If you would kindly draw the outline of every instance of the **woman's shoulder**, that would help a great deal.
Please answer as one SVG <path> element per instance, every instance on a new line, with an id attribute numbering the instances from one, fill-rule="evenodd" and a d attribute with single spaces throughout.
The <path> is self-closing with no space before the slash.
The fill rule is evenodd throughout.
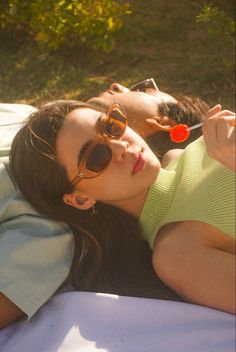
<path id="1" fill-rule="evenodd" d="M 180 155 L 184 152 L 184 149 L 172 149 L 170 150 L 166 153 L 164 154 L 161 164 L 161 165 L 164 169 L 172 160 L 174 160 Z"/>

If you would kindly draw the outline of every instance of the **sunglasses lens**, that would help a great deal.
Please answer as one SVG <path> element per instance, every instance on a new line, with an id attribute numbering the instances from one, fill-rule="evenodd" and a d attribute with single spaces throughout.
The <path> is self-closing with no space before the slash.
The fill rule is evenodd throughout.
<path id="1" fill-rule="evenodd" d="M 111 111 L 103 126 L 103 134 L 109 137 L 116 138 L 120 138 L 124 133 L 126 128 L 127 122 L 126 116 L 125 116 L 118 110 L 115 109 Z"/>
<path id="2" fill-rule="evenodd" d="M 112 158 L 112 151 L 108 144 L 107 145 L 106 139 L 117 139 L 121 138 L 125 131 L 127 124 L 127 120 L 126 116 L 122 111 L 118 103 L 114 103 L 106 114 L 103 115 L 101 119 L 98 120 L 97 131 L 98 135 L 104 140 L 100 142 L 96 142 L 92 143 L 84 154 L 81 160 L 79 167 L 80 172 L 77 176 L 72 182 L 73 186 L 77 183 L 83 178 L 93 178 L 101 174 L 106 168 L 109 164 Z M 88 171 L 80 171 L 85 167 Z M 87 172 L 90 171 L 91 173 Z"/>
<path id="3" fill-rule="evenodd" d="M 107 167 L 111 160 L 112 156 L 112 152 L 108 145 L 106 144 L 99 143 L 94 146 L 94 147 L 89 156 L 86 162 L 86 168 L 91 171 L 96 173 L 100 173 L 101 172 Z"/>

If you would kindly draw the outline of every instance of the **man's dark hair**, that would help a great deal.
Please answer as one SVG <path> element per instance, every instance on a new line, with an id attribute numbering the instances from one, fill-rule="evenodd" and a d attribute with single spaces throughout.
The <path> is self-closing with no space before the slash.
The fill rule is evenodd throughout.
<path id="1" fill-rule="evenodd" d="M 197 97 L 181 96 L 174 96 L 178 103 L 173 102 L 161 103 L 159 106 L 159 112 L 161 116 L 167 116 L 174 120 L 179 124 L 185 124 L 190 127 L 203 121 L 205 116 L 207 112 L 210 108 L 208 104 L 203 100 Z M 173 142 L 170 138 L 169 133 L 163 132 L 159 132 L 152 135 L 146 139 L 147 142 L 154 151 L 158 153 L 160 159 L 168 150 L 173 149 L 184 149 L 187 145 L 195 140 L 201 136 L 202 132 L 201 128 L 198 128 L 191 131 L 190 136 L 186 141 L 181 143 L 177 143 Z"/>

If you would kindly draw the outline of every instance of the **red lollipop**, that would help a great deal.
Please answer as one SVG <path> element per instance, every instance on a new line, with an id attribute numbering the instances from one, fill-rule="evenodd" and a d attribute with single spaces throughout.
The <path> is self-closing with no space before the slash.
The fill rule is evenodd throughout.
<path id="1" fill-rule="evenodd" d="M 178 124 L 170 129 L 170 136 L 171 140 L 177 143 L 179 143 L 183 142 L 189 138 L 190 132 L 189 127 L 185 124 Z"/>

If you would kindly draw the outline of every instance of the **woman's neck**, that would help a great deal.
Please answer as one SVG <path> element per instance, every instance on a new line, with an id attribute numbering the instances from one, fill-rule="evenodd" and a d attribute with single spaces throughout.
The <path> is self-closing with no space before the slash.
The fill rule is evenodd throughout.
<path id="1" fill-rule="evenodd" d="M 152 179 L 150 180 L 149 178 L 149 183 L 146 183 L 146 184 L 138 193 L 131 195 L 126 198 L 122 198 L 118 200 L 117 199 L 113 201 L 112 200 L 106 201 L 103 202 L 119 208 L 123 210 L 137 218 L 139 218 L 142 211 L 149 191 L 151 187 L 159 176 L 162 168 L 160 167 L 156 172 L 152 174 Z"/>
<path id="2" fill-rule="evenodd" d="M 149 191 L 149 188 L 146 189 L 140 193 L 135 196 L 129 198 L 123 199 L 118 202 L 117 201 L 113 203 L 114 202 L 109 202 L 110 205 L 113 205 L 120 208 L 125 211 L 129 213 L 137 218 L 139 218 L 140 215 L 142 211 L 147 195 Z"/>

